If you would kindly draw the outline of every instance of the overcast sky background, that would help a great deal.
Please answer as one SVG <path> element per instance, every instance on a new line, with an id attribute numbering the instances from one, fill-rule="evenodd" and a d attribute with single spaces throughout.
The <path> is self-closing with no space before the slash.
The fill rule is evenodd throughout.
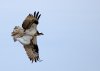
<path id="1" fill-rule="evenodd" d="M 1 39 L 0 44 L 0 71 L 100 71 L 100 0 L 0 0 L 0 41 Z M 22 23 L 26 16 L 30 13 L 34 13 L 34 11 L 40 11 L 40 12 L 42 15 L 39 21 L 41 23 L 38 25 L 38 29 L 39 31 L 44 33 L 44 35 L 39 37 L 38 38 L 38 43 L 40 51 L 40 57 L 43 61 L 42 62 L 32 63 L 29 60 L 22 46 L 19 42 L 14 43 L 14 42 L 11 36 L 11 33 L 14 27 L 18 25 L 21 26 Z"/>

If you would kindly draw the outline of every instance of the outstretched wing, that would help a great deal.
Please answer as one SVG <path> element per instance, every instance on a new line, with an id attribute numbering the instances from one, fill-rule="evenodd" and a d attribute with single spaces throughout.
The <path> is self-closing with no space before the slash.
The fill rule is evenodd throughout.
<path id="1" fill-rule="evenodd" d="M 38 14 L 40 13 L 35 11 L 34 14 L 35 15 L 29 14 L 23 22 L 22 26 L 24 30 L 24 31 L 28 31 L 28 29 L 30 33 L 31 31 L 33 36 L 34 35 L 32 39 L 30 44 L 28 45 L 24 45 L 25 50 L 29 58 L 32 62 L 35 61 L 35 62 L 39 61 L 39 51 L 37 43 L 37 36 L 42 34 L 38 32 L 37 29 L 38 21 L 41 15 L 42 14 Z M 34 34 L 34 33 L 36 30 L 36 33 L 37 35 Z M 30 29 L 31 29 L 31 30 L 30 31 Z M 29 34 L 29 33 L 28 32 L 28 34 Z M 35 29 L 35 30 L 34 30 L 34 29 Z"/>
<path id="2" fill-rule="evenodd" d="M 31 44 L 27 45 L 24 45 L 25 50 L 29 58 L 32 62 L 35 61 L 35 62 L 39 61 L 39 51 L 37 43 L 37 36 L 34 36 L 32 40 L 31 39 Z"/>
<path id="3" fill-rule="evenodd" d="M 35 11 L 34 14 L 35 15 L 30 14 L 26 17 L 22 24 L 23 29 L 25 30 L 30 29 L 31 25 L 34 24 L 38 24 L 38 21 L 41 15 L 42 14 L 38 14 L 40 13 Z"/>

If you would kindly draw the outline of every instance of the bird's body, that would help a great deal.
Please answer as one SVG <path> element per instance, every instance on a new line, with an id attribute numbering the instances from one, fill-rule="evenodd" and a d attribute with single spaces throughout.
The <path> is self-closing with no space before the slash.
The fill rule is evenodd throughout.
<path id="1" fill-rule="evenodd" d="M 39 49 L 37 43 L 37 36 L 42 35 L 43 35 L 43 33 L 39 33 L 37 29 L 38 21 L 41 15 L 41 13 L 39 16 L 39 12 L 35 13 L 37 12 L 34 12 L 34 16 L 31 14 L 28 15 L 23 22 L 22 27 L 21 29 L 21 27 L 15 28 L 13 29 L 16 30 L 17 28 L 17 34 L 16 31 L 14 31 L 13 30 L 12 35 L 14 39 L 15 40 L 19 41 L 23 46 L 29 58 L 32 62 L 35 61 L 35 62 L 39 61 Z"/>
<path id="2" fill-rule="evenodd" d="M 32 39 L 32 36 L 29 34 L 25 32 L 24 31 L 25 30 L 18 26 L 15 26 L 16 28 L 15 27 L 12 33 L 12 37 L 13 35 L 14 40 L 19 41 L 22 45 L 26 45 L 30 44 L 30 40 Z M 22 30 L 23 30 L 23 31 L 22 31 Z"/>

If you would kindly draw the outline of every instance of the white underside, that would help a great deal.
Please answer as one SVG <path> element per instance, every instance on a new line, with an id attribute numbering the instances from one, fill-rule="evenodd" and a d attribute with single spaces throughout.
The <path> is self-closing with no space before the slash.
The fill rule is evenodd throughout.
<path id="1" fill-rule="evenodd" d="M 15 39 L 21 43 L 21 44 L 26 45 L 30 44 L 30 42 L 32 38 L 32 36 L 26 35 L 22 36 L 24 37 L 17 38 Z"/>
<path id="2" fill-rule="evenodd" d="M 37 31 L 37 26 L 38 25 L 34 24 L 29 28 L 31 29 L 27 29 L 25 32 L 24 36 L 20 37 L 16 37 L 14 38 L 15 40 L 20 42 L 21 44 L 26 45 L 30 44 L 30 42 L 32 38 L 32 36 L 33 38 Z M 36 38 L 36 36 L 33 40 L 34 44 L 35 43 L 37 43 Z M 35 42 L 34 41 L 35 39 Z"/>

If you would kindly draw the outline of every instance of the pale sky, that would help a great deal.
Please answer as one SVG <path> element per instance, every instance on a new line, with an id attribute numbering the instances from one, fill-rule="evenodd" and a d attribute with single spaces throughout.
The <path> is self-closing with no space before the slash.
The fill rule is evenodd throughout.
<path id="1" fill-rule="evenodd" d="M 0 40 L 1 45 L 0 52 L 0 71 L 100 71 L 100 0 L 0 0 L 0 24 L 1 22 L 0 31 L 1 35 Z M 39 31 L 44 33 L 44 35 L 39 37 L 38 38 L 38 43 L 40 51 L 40 57 L 42 61 L 43 62 L 31 63 L 26 54 L 24 50 L 22 45 L 18 42 L 15 43 L 12 38 L 11 35 L 11 33 L 14 27 L 19 25 L 20 27 L 25 17 L 30 13 L 34 13 L 34 11 L 39 11 L 42 15 L 39 21 L 38 29 Z"/>

